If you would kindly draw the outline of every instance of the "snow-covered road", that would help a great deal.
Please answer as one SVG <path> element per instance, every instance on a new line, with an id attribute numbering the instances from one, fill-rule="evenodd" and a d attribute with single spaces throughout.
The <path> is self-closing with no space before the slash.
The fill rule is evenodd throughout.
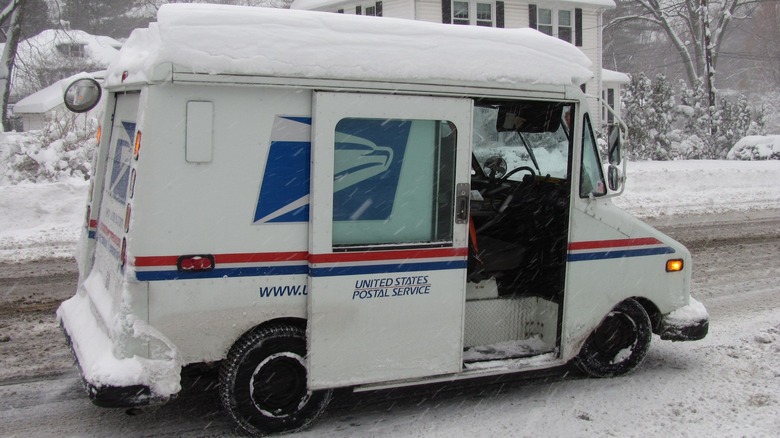
<path id="1" fill-rule="evenodd" d="M 694 257 L 694 294 L 707 305 L 712 317 L 710 335 L 701 342 L 671 343 L 654 338 L 647 360 L 633 375 L 612 379 L 589 379 L 567 370 L 520 379 L 505 377 L 461 384 L 438 385 L 373 393 L 339 395 L 325 416 L 298 437 L 391 436 L 449 437 L 454 436 L 566 436 L 727 436 L 776 437 L 780 429 L 780 280 L 780 209 L 714 215 L 655 218 L 652 223 L 690 247 Z M 4 292 L 13 287 L 14 291 L 5 295 L 2 308 L 34 309 L 2 313 L 3 332 L 12 333 L 11 340 L 0 344 L 4 363 L 13 353 L 17 336 L 31 339 L 25 347 L 35 358 L 3 369 L 16 369 L 21 377 L 5 374 L 0 379 L 0 436 L 231 436 L 234 427 L 221 408 L 212 376 L 203 377 L 187 387 L 176 401 L 131 417 L 122 411 L 97 408 L 88 402 L 50 314 L 34 312 L 47 302 L 37 295 L 49 283 L 60 289 L 73 282 L 72 264 L 45 261 L 35 267 L 48 266 L 49 275 L 37 274 L 26 265 L 4 266 L 0 282 Z M 25 371 L 47 359 L 55 365 L 37 374 Z M 42 281 L 29 280 L 37 275 Z"/>

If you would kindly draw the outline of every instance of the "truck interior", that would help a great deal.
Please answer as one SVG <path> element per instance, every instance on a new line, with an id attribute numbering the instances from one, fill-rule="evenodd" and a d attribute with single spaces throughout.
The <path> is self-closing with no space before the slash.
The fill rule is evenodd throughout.
<path id="1" fill-rule="evenodd" d="M 525 100 L 501 101 L 484 99 L 475 101 L 471 189 L 469 247 L 464 360 L 467 369 L 470 363 L 520 358 L 555 352 L 559 342 L 561 308 L 564 293 L 569 220 L 572 137 L 570 132 L 574 105 L 569 103 Z"/>

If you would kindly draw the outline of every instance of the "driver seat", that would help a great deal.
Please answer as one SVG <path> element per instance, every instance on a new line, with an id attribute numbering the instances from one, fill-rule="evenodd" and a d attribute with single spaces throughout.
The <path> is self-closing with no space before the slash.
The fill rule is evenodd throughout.
<path id="1" fill-rule="evenodd" d="M 521 245 L 488 236 L 479 236 L 478 246 L 476 232 L 470 227 L 470 237 L 468 264 L 468 281 L 476 283 L 491 277 L 500 277 L 505 272 L 519 269 L 523 263 L 527 249 Z"/>

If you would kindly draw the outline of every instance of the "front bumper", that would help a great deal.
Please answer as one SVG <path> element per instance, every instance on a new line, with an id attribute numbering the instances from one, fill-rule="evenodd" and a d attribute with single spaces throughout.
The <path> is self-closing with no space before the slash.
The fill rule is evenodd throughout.
<path id="1" fill-rule="evenodd" d="M 95 405 L 103 407 L 137 407 L 168 400 L 180 391 L 180 375 L 181 365 L 173 350 L 165 357 L 153 359 L 136 356 L 121 358 L 114 356 L 117 347 L 108 332 L 107 325 L 95 312 L 90 299 L 86 293 L 77 293 L 74 297 L 62 303 L 57 312 L 58 319 L 78 366 L 84 385 L 91 400 Z"/>
<path id="2" fill-rule="evenodd" d="M 709 322 L 709 316 L 703 304 L 693 298 L 690 298 L 690 304 L 663 316 L 659 328 L 658 333 L 663 340 L 680 341 L 690 341 L 701 340 L 708 334 Z"/>

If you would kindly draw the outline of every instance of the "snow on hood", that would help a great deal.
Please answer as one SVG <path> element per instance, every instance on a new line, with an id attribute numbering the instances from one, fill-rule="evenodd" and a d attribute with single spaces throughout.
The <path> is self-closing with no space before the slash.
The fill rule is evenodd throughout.
<path id="1" fill-rule="evenodd" d="M 158 21 L 145 29 L 136 29 L 123 47 L 119 57 L 108 69 L 108 86 L 120 84 L 123 71 L 129 73 L 126 82 L 146 82 L 154 79 L 156 68 L 172 63 L 176 71 L 203 73 L 329 79 L 365 80 L 393 82 L 417 82 L 435 84 L 466 84 L 508 87 L 524 84 L 579 85 L 592 77 L 591 62 L 580 50 L 570 44 L 531 29 L 500 29 L 471 26 L 457 26 L 398 19 L 279 9 L 197 4 L 165 4 L 158 10 Z"/>

